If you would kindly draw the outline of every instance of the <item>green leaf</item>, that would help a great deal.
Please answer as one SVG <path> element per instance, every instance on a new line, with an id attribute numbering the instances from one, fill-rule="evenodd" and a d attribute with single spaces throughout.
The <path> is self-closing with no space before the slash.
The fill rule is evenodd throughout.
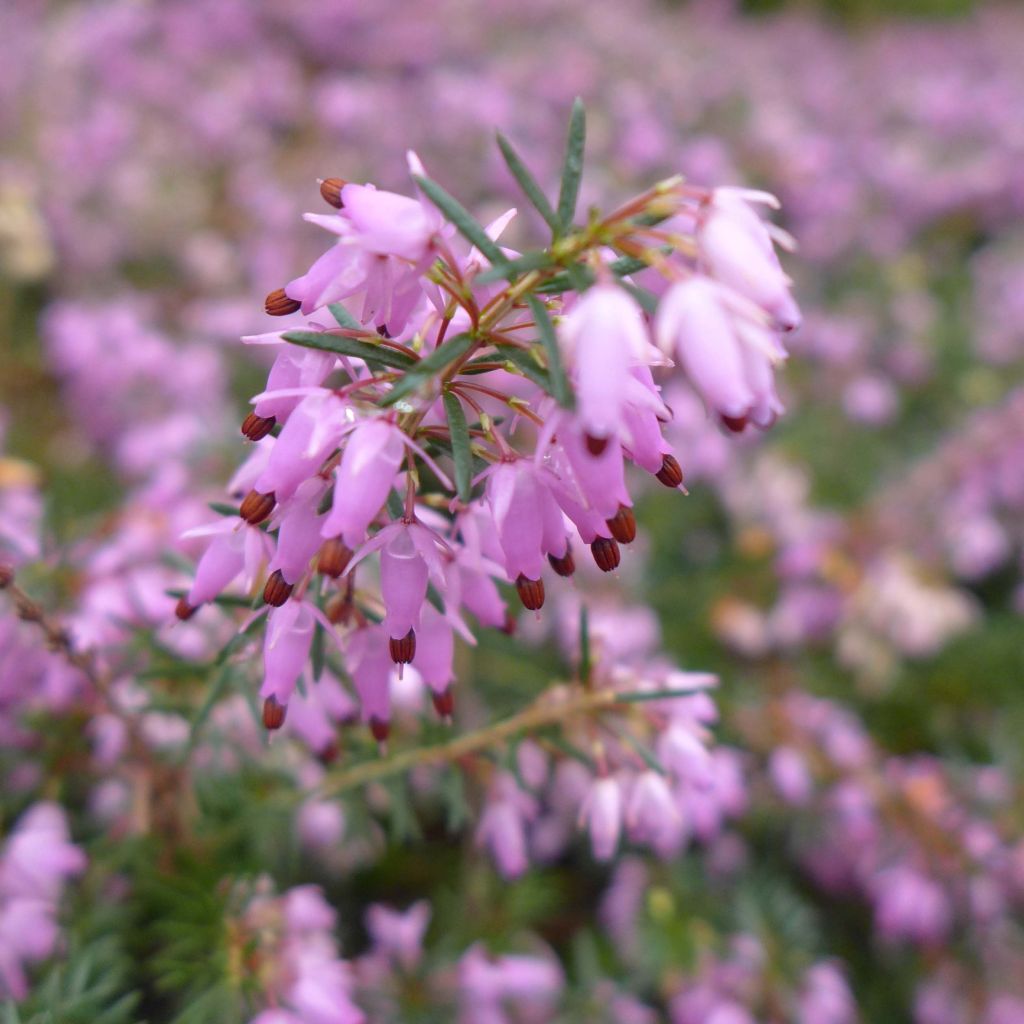
<path id="1" fill-rule="evenodd" d="M 562 364 L 556 335 L 547 310 L 543 303 L 531 294 L 527 300 L 535 320 L 539 336 L 545 352 L 551 384 L 551 392 L 559 404 L 564 408 L 571 408 L 573 404 L 573 396 Z"/>
<path id="2" fill-rule="evenodd" d="M 518 368 L 523 374 L 550 394 L 553 394 L 553 386 L 549 374 L 536 360 L 529 352 L 517 347 L 499 344 L 498 348 L 503 358 Z"/>
<path id="3" fill-rule="evenodd" d="M 471 495 L 472 463 L 471 442 L 465 414 L 458 396 L 446 390 L 442 397 L 447 418 L 454 462 L 456 491 L 463 502 L 469 502 Z"/>
<path id="4" fill-rule="evenodd" d="M 415 364 L 416 360 L 412 355 L 406 355 L 396 350 L 367 342 L 330 333 L 296 330 L 282 335 L 285 341 L 302 346 L 357 358 L 364 360 L 368 364 L 380 364 L 399 369 L 405 369 Z"/>
<path id="5" fill-rule="evenodd" d="M 563 234 L 572 227 L 582 174 L 586 132 L 585 113 L 582 102 L 578 97 L 574 102 L 570 118 L 560 189 L 557 215 L 560 229 Z"/>
<path id="6" fill-rule="evenodd" d="M 323 672 L 325 661 L 325 632 L 323 627 L 318 620 L 315 625 L 314 637 L 311 647 L 311 657 L 312 677 L 315 682 L 319 681 Z"/>
<path id="7" fill-rule="evenodd" d="M 339 302 L 328 304 L 328 308 L 338 324 L 343 328 L 361 331 L 365 330 L 364 326 Z"/>
<path id="8" fill-rule="evenodd" d="M 557 234 L 561 225 L 559 219 L 536 180 L 520 158 L 507 138 L 499 132 L 497 136 L 497 142 L 506 164 L 527 197 L 551 228 Z"/>
<path id="9" fill-rule="evenodd" d="M 500 247 L 487 235 L 485 230 L 458 201 L 434 181 L 426 177 L 414 176 L 415 181 L 431 201 L 467 240 L 471 242 L 492 264 L 505 263 L 506 259 Z"/>
<path id="10" fill-rule="evenodd" d="M 239 514 L 239 506 L 228 503 L 216 501 L 208 502 L 208 507 L 219 515 L 227 517 L 237 517 Z"/>
<path id="11" fill-rule="evenodd" d="M 380 406 L 389 406 L 394 404 L 406 395 L 429 382 L 449 365 L 465 354 L 474 345 L 474 337 L 464 333 L 447 340 L 426 357 L 420 361 L 401 378 L 395 384 L 391 390 L 380 402 Z"/>
<path id="12" fill-rule="evenodd" d="M 592 665 L 588 609 L 585 603 L 581 603 L 579 618 L 579 642 L 580 656 L 579 677 L 585 684 L 590 680 Z"/>

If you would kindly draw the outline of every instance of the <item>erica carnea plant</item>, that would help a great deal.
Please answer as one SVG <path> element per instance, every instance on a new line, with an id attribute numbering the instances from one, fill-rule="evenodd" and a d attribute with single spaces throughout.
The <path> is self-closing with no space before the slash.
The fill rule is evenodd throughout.
<path id="1" fill-rule="evenodd" d="M 263 722 L 269 730 L 281 728 L 298 684 L 309 699 L 322 679 L 350 681 L 362 718 L 382 745 L 389 735 L 392 681 L 411 665 L 430 689 L 438 715 L 450 719 L 455 701 L 453 662 L 455 636 L 472 645 L 475 627 L 513 630 L 509 586 L 523 607 L 539 614 L 552 587 L 566 588 L 582 556 L 613 573 L 638 531 L 626 471 L 631 465 L 678 493 L 685 465 L 662 434 L 672 415 L 654 378 L 677 364 L 726 431 L 768 428 L 781 411 L 773 370 L 787 356 L 781 338 L 800 321 L 774 246 L 791 240 L 756 211 L 777 202 L 768 194 L 731 188 L 707 189 L 669 178 L 605 214 L 595 208 L 577 216 L 585 133 L 583 109 L 573 110 L 558 201 L 549 201 L 509 142 L 499 136 L 501 155 L 551 235 L 544 247 L 517 252 L 499 244 L 514 208 L 484 227 L 409 154 L 412 196 L 330 178 L 321 181 L 321 195 L 337 212 L 306 216 L 336 239 L 308 271 L 266 297 L 267 314 L 302 319 L 298 325 L 243 340 L 277 349 L 267 382 L 241 427 L 255 448 L 231 483 L 242 502 L 196 533 L 212 538 L 176 614 L 186 620 L 241 578 L 244 591 L 261 586 L 245 631 L 263 628 Z M 604 714 L 619 701 L 610 680 L 598 680 L 585 650 L 573 700 Z"/>

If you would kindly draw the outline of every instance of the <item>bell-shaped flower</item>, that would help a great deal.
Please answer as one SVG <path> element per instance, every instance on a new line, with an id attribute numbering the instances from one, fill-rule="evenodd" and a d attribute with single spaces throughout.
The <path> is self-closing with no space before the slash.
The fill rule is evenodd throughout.
<path id="1" fill-rule="evenodd" d="M 631 374 L 635 383 L 634 395 L 637 389 L 647 400 L 629 402 L 624 409 L 621 434 L 622 445 L 633 462 L 650 473 L 657 474 L 662 467 L 664 454 L 672 454 L 673 449 L 662 433 L 662 420 L 670 420 L 670 413 L 662 401 L 649 369 L 645 366 L 632 367 Z"/>
<path id="2" fill-rule="evenodd" d="M 624 819 L 629 836 L 634 842 L 649 844 L 656 847 L 669 844 L 682 830 L 682 818 L 671 790 L 663 776 L 652 770 L 646 770 L 638 775 L 631 785 L 625 809 Z"/>
<path id="3" fill-rule="evenodd" d="M 539 580 L 542 574 L 545 553 L 562 557 L 567 549 L 566 533 L 561 514 L 546 478 L 548 474 L 531 461 L 518 460 L 497 464 L 488 477 L 486 496 L 504 558 L 504 562 L 509 578 L 514 581 L 523 576 L 530 580 Z"/>
<path id="4" fill-rule="evenodd" d="M 432 578 L 442 590 L 445 583 L 445 570 L 441 552 L 451 555 L 451 550 L 439 535 L 416 520 L 411 521 L 401 520 L 392 523 L 382 529 L 356 553 L 346 572 L 351 571 L 362 559 L 375 550 L 381 550 L 381 591 L 386 613 L 383 625 L 388 636 L 395 640 L 402 639 L 418 625 L 420 612 L 426 598 L 428 578 Z"/>
<path id="5" fill-rule="evenodd" d="M 353 295 L 364 287 L 373 257 L 357 247 L 339 242 L 316 260 L 307 272 L 289 282 L 284 289 L 287 296 L 300 303 L 302 313 L 309 314 L 325 305 Z"/>
<path id="6" fill-rule="evenodd" d="M 527 824 L 537 817 L 538 809 L 535 799 L 520 789 L 514 778 L 506 773 L 500 773 L 493 781 L 488 791 L 486 803 L 476 831 L 476 844 L 488 847 L 501 875 L 509 879 L 521 876 L 529 866 Z"/>
<path id="7" fill-rule="evenodd" d="M 341 536 L 346 545 L 354 549 L 365 541 L 367 528 L 384 504 L 404 455 L 403 433 L 395 424 L 381 419 L 362 421 L 349 435 L 336 474 L 332 509 L 323 525 L 323 537 Z"/>
<path id="8" fill-rule="evenodd" d="M 212 536 L 212 540 L 198 562 L 193 582 L 186 599 L 188 606 L 195 608 L 216 598 L 239 576 L 243 576 L 243 586 L 246 591 L 252 586 L 262 563 L 270 556 L 273 550 L 273 542 L 263 530 L 236 519 L 224 518 L 219 522 L 187 531 L 182 537 Z"/>
<path id="9" fill-rule="evenodd" d="M 617 439 L 611 439 L 596 456 L 588 447 L 582 432 L 564 421 L 558 436 L 566 467 L 563 476 L 574 484 L 577 495 L 585 506 L 593 511 L 603 520 L 613 517 L 621 505 L 632 507 L 632 501 L 626 487 L 622 446 Z"/>
<path id="10" fill-rule="evenodd" d="M 307 601 L 294 599 L 279 607 L 271 608 L 268 615 L 264 644 L 264 679 L 259 695 L 265 699 L 273 697 L 281 707 L 286 706 L 294 690 L 298 678 L 307 663 L 317 621 L 313 606 Z"/>
<path id="11" fill-rule="evenodd" d="M 611 860 L 617 848 L 623 821 L 623 804 L 621 783 L 616 777 L 607 776 L 596 779 L 585 797 L 579 813 L 579 827 L 588 827 L 594 858 L 600 861 Z"/>
<path id="12" fill-rule="evenodd" d="M 371 626 L 358 630 L 349 640 L 346 662 L 360 701 L 362 720 L 369 724 L 379 738 L 386 736 L 387 726 L 391 716 L 390 681 L 395 668 L 389 653 L 387 635 L 381 626 Z"/>
<path id="13" fill-rule="evenodd" d="M 324 458 L 337 444 L 345 430 L 350 424 L 351 414 L 346 404 L 331 392 L 317 389 L 303 398 L 289 417 L 270 453 L 266 468 L 255 481 L 255 489 L 262 494 L 274 493 L 279 504 L 291 497 L 301 483 L 319 470 Z"/>
<path id="14" fill-rule="evenodd" d="M 269 371 L 265 391 L 270 392 L 291 391 L 319 386 L 337 364 L 337 358 L 332 354 L 284 343 Z M 302 399 L 301 394 L 272 395 L 255 403 L 254 412 L 262 418 L 274 418 L 282 424 Z"/>
<path id="15" fill-rule="evenodd" d="M 455 678 L 453 669 L 454 647 L 454 634 L 451 623 L 427 602 L 423 608 L 421 615 L 421 626 L 417 633 L 417 640 L 415 662 L 416 668 L 423 680 L 434 694 L 445 694 Z"/>
<path id="16" fill-rule="evenodd" d="M 741 308 L 742 302 L 708 279 L 693 277 L 674 285 L 666 294 L 659 307 L 656 322 L 659 345 L 665 350 L 674 349 L 687 375 L 708 406 L 733 429 L 742 429 L 749 420 L 762 427 L 769 426 L 782 408 L 774 389 L 772 366 L 786 357 L 777 339 L 751 311 Z"/>
<path id="17" fill-rule="evenodd" d="M 318 512 L 318 507 L 326 485 L 320 478 L 313 478 L 302 483 L 287 504 L 276 513 L 275 520 L 278 526 L 277 548 L 269 566 L 269 571 L 280 570 L 285 581 L 290 584 L 295 584 L 307 570 L 310 561 L 321 545 L 321 524 L 324 516 Z"/>
<path id="18" fill-rule="evenodd" d="M 586 435 L 599 440 L 617 436 L 622 426 L 622 417 L 627 398 L 631 366 L 662 362 L 661 356 L 650 342 L 641 310 L 624 290 L 613 284 L 599 284 L 585 293 L 562 322 L 559 333 L 561 346 L 572 369 L 577 399 L 576 417 Z"/>
<path id="19" fill-rule="evenodd" d="M 768 193 L 729 188 L 717 189 L 701 221 L 697 236 L 701 258 L 714 278 L 758 305 L 770 315 L 782 330 L 793 330 L 801 321 L 800 312 L 790 292 L 790 280 L 779 264 L 770 231 L 773 226 L 766 223 L 751 208 L 750 202 L 760 202 L 777 207 L 779 202 Z M 788 236 L 774 228 L 776 238 L 789 242 Z"/>

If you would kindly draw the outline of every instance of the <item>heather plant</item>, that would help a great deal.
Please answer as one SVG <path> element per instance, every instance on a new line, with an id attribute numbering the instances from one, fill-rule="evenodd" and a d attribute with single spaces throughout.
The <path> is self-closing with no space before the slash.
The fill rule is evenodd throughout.
<path id="1" fill-rule="evenodd" d="M 0 855 L 0 982 L 10 1020 L 111 1021 L 797 1021 L 914 1020 L 916 1024 L 1005 1024 L 1021 1019 L 1020 616 L 1019 274 L 1020 12 L 991 4 L 963 23 L 883 22 L 849 34 L 802 11 L 747 20 L 724 4 L 498 3 L 468 15 L 464 3 L 102 2 L 7 5 L 0 13 L 0 269 L 6 454 L 0 454 L 0 757 L 5 775 Z M 785 260 L 808 316 L 798 332 L 769 194 L 780 196 L 801 257 Z M 579 92 L 590 110 L 587 174 L 578 177 L 583 124 L 577 112 L 565 161 L 563 112 Z M 486 150 L 493 123 L 517 142 Z"/>

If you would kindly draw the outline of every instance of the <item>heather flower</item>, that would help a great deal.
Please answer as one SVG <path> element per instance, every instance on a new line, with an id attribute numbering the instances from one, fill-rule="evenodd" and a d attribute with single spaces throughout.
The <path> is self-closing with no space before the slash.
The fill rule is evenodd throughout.
<path id="1" fill-rule="evenodd" d="M 631 369 L 635 365 L 646 365 L 659 360 L 658 352 L 650 342 L 640 309 L 621 288 L 608 284 L 591 288 L 574 306 L 561 324 L 560 339 L 568 361 L 574 368 L 577 397 L 577 418 L 586 435 L 599 441 L 620 435 L 628 385 L 632 379 Z"/>
<path id="2" fill-rule="evenodd" d="M 659 306 L 656 323 L 658 342 L 663 351 L 675 351 L 686 374 L 705 402 L 731 429 L 742 430 L 748 421 L 761 428 L 769 427 L 783 408 L 776 394 L 773 379 L 773 366 L 787 355 L 778 340 L 754 312 L 746 309 L 718 284 L 698 277 L 692 277 L 675 285 L 666 293 Z"/>
<path id="3" fill-rule="evenodd" d="M 594 780 L 579 812 L 579 825 L 588 829 L 595 859 L 603 861 L 611 859 L 616 851 L 623 822 L 623 799 L 620 781 L 612 776 Z"/>

